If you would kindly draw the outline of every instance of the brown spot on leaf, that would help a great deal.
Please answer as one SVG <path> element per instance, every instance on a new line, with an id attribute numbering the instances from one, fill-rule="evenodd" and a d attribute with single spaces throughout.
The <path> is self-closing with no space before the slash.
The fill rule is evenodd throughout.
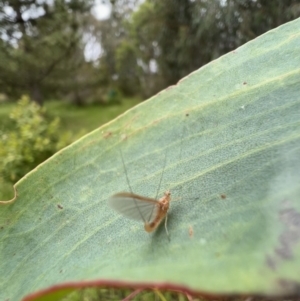
<path id="1" fill-rule="evenodd" d="M 104 133 L 103 137 L 106 139 L 110 137 L 112 134 L 113 133 L 109 131 L 109 132 Z"/>
<path id="2" fill-rule="evenodd" d="M 59 204 L 57 204 L 57 206 L 59 209 L 63 209 L 63 206 Z"/>
<path id="3" fill-rule="evenodd" d="M 193 237 L 194 231 L 192 226 L 189 226 L 189 237 Z"/>
<path id="4" fill-rule="evenodd" d="M 248 82 L 243 82 L 243 85 L 246 85 L 247 83 Z"/>
<path id="5" fill-rule="evenodd" d="M 226 199 L 226 195 L 224 194 L 222 194 L 220 195 L 222 199 Z"/>

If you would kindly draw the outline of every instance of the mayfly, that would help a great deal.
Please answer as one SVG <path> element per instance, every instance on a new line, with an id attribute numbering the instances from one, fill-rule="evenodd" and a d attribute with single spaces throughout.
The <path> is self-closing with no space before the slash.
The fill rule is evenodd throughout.
<path id="1" fill-rule="evenodd" d="M 157 195 L 155 199 L 154 199 L 138 195 L 133 193 L 129 181 L 127 173 L 125 166 L 123 155 L 121 149 L 120 151 L 123 165 L 127 181 L 129 187 L 131 192 L 121 192 L 114 195 L 110 197 L 109 201 L 109 205 L 115 210 L 126 217 L 144 222 L 144 228 L 148 233 L 152 232 L 159 226 L 161 222 L 165 219 L 165 227 L 168 238 L 169 234 L 167 228 L 167 215 L 171 199 L 171 195 L 170 191 L 165 191 L 164 196 L 157 200 Z M 159 192 L 162 179 L 163 172 L 162 172 L 157 193 Z M 166 157 L 165 157 L 164 167 L 165 169 Z"/>

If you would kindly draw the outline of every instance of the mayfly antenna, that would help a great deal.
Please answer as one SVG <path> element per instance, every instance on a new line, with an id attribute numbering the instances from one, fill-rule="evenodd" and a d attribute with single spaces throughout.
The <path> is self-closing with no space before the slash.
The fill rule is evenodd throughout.
<path id="1" fill-rule="evenodd" d="M 123 154 L 121 148 L 121 147 L 119 148 L 122 162 L 124 170 L 126 177 L 127 183 L 129 187 L 131 194 L 133 194 L 133 191 L 129 181 L 129 179 L 125 165 Z M 146 220 L 145 220 L 143 215 L 138 205 L 137 206 L 137 201 L 134 197 L 133 199 L 134 200 L 137 210 L 138 208 L 139 213 L 141 216 L 144 222 L 145 224 L 146 222 Z"/>
<path id="2" fill-rule="evenodd" d="M 155 199 L 157 199 L 161 185 L 164 172 L 166 164 L 167 152 L 166 150 L 165 154 L 163 168 L 160 179 L 158 187 L 156 194 Z"/>
<path id="3" fill-rule="evenodd" d="M 164 159 L 163 171 L 162 171 L 158 187 L 155 198 L 157 200 L 159 192 L 161 185 L 162 180 L 165 167 L 166 163 L 167 153 L 166 151 Z M 150 222 L 150 219 L 153 213 L 154 208 L 153 208 L 150 215 L 149 216 L 148 222 L 149 220 Z"/>

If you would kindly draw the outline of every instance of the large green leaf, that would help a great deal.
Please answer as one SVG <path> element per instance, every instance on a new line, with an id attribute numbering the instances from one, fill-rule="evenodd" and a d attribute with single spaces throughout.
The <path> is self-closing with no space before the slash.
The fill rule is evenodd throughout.
<path id="1" fill-rule="evenodd" d="M 1 207 L 0 218 L 0 300 L 17 300 L 30 293 L 63 282 L 106 280 L 121 281 L 137 285 L 141 283 L 156 284 L 168 283 L 193 290 L 216 294 L 229 293 L 290 294 L 299 291 L 300 279 L 300 64 L 300 18 L 270 32 L 211 63 L 190 75 L 179 83 L 129 111 L 113 121 L 86 136 L 57 154 L 29 174 L 16 184 L 18 195 L 14 203 Z M 170 243 L 162 226 L 152 235 L 145 232 L 141 223 L 129 220 L 112 211 L 107 205 L 107 199 L 114 193 L 129 190 L 121 158 L 121 150 L 132 191 L 141 195 L 155 198 L 161 177 L 159 196 L 167 189 L 171 190 L 173 199 L 168 220 L 168 227 L 171 237 Z"/>

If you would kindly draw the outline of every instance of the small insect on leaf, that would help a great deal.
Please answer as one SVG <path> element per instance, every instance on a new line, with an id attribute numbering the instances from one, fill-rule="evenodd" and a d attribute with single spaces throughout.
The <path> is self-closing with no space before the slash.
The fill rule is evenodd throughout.
<path id="1" fill-rule="evenodd" d="M 171 197 L 170 191 L 165 191 L 164 196 L 157 200 L 157 196 L 154 198 L 149 198 L 135 194 L 132 191 L 127 173 L 123 156 L 121 149 L 120 148 L 120 153 L 128 186 L 129 186 L 131 192 L 122 192 L 115 194 L 109 198 L 108 203 L 110 207 L 126 217 L 132 219 L 142 221 L 144 222 L 144 227 L 145 231 L 149 232 L 153 232 L 159 225 L 164 218 L 165 220 L 165 226 L 166 232 L 169 238 L 169 234 L 167 228 L 167 213 L 169 208 Z M 163 172 L 162 172 L 157 192 L 159 191 L 162 179 Z M 164 166 L 163 171 L 166 163 L 166 157 L 165 155 Z"/>
<path id="2" fill-rule="evenodd" d="M 168 211 L 171 198 L 171 193 L 168 191 L 166 191 L 163 197 L 158 200 L 137 195 L 132 193 L 124 192 L 118 193 L 109 198 L 109 205 L 115 210 L 126 217 L 132 219 L 142 221 L 144 222 L 144 227 L 147 232 L 153 232 L 159 225 L 163 219 L 167 217 L 167 213 Z M 168 233 L 165 221 L 165 226 L 167 234 Z"/>

